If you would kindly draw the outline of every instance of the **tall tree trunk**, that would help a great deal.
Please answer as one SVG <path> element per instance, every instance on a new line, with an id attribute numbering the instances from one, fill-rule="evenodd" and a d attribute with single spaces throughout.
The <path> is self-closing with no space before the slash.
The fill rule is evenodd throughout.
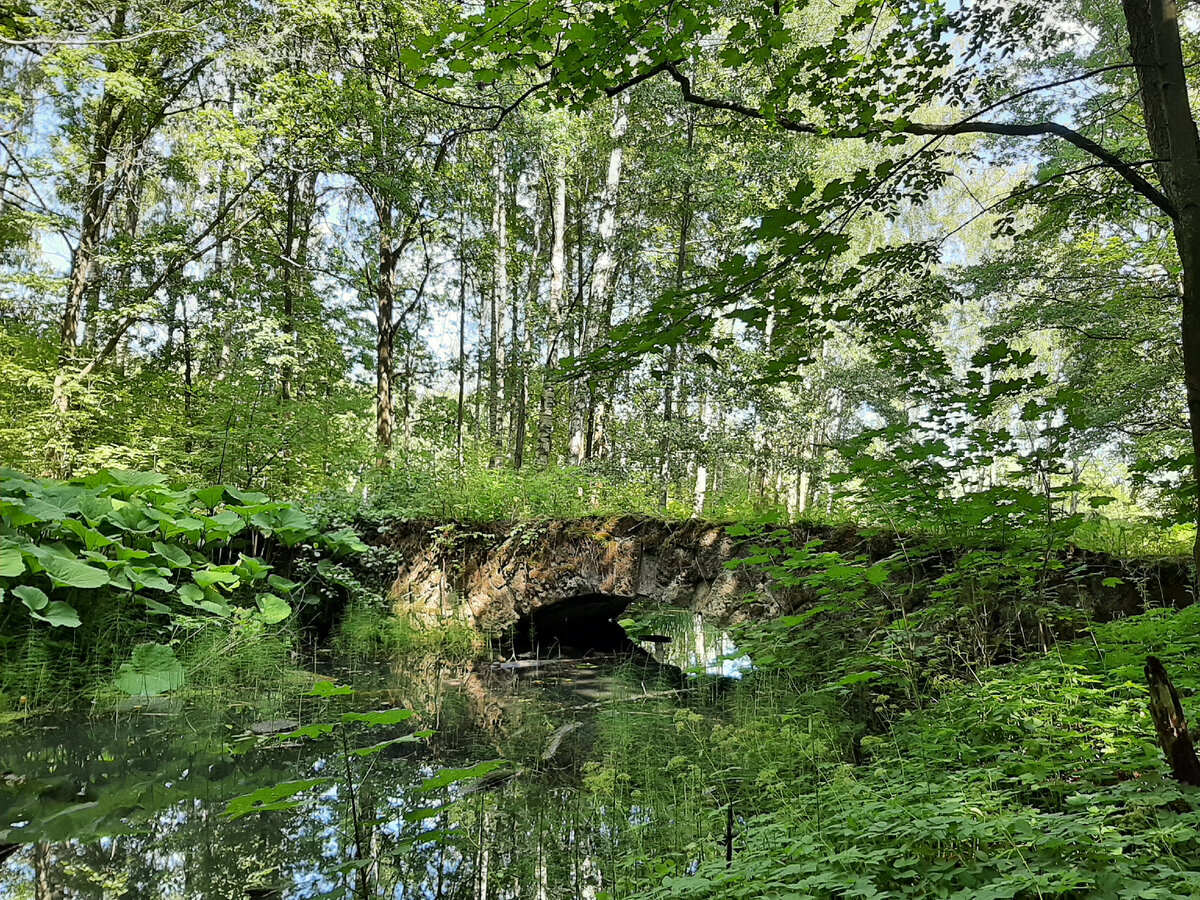
<path id="1" fill-rule="evenodd" d="M 380 466 L 388 466 L 388 455 L 393 445 L 395 420 L 394 399 L 394 356 L 396 281 L 396 271 L 399 253 L 392 245 L 392 210 L 387 200 L 376 203 L 380 227 L 379 268 L 376 290 L 377 340 L 376 441 Z"/>
<path id="2" fill-rule="evenodd" d="M 281 282 L 283 305 L 283 328 L 294 346 L 295 324 L 295 254 L 298 225 L 300 198 L 300 174 L 294 171 L 288 173 L 285 178 L 286 192 L 286 218 L 281 261 L 279 272 Z M 292 362 L 285 357 L 281 369 L 281 400 L 287 404 L 292 398 Z"/>
<path id="3" fill-rule="evenodd" d="M 665 511 L 669 504 L 673 475 L 671 462 L 674 391 L 679 348 L 673 343 L 668 352 L 663 380 L 663 418 L 659 450 L 660 462 L 660 505 Z M 674 288 L 678 293 L 684 289 L 687 263 L 687 250 L 692 220 L 691 197 L 692 180 L 688 176 L 684 182 L 680 207 L 680 226 L 676 257 Z M 690 160 L 694 145 L 694 115 L 688 109 L 687 143 L 688 159 Z"/>
<path id="4" fill-rule="evenodd" d="M 512 306 L 512 377 L 511 381 L 515 406 L 512 427 L 513 460 L 514 468 L 519 470 L 524 462 L 528 425 L 529 366 L 532 350 L 532 333 L 530 314 L 537 302 L 540 284 L 540 260 L 543 241 L 543 223 L 537 223 L 533 230 L 533 244 L 531 249 L 522 328 L 518 329 L 518 297 L 514 291 Z M 540 205 L 535 201 L 533 205 L 533 217 L 536 224 Z"/>
<path id="5" fill-rule="evenodd" d="M 600 337 L 610 329 L 612 276 L 615 264 L 614 241 L 616 230 L 616 213 L 623 156 L 623 139 L 628 127 L 627 102 L 625 95 L 618 95 L 613 102 L 613 122 L 610 135 L 612 141 L 605 183 L 601 197 L 601 215 L 598 235 L 599 243 L 597 258 L 593 269 L 587 321 L 583 341 L 583 352 L 590 352 L 598 346 Z M 573 434 L 571 438 L 571 461 L 577 463 L 603 450 L 602 432 L 608 404 L 599 379 L 589 373 L 586 392 L 580 392 L 581 400 L 589 406 L 588 414 L 580 416 L 580 421 L 589 423 L 586 432 Z M 601 432 L 601 440 L 596 440 L 597 431 Z"/>
<path id="6" fill-rule="evenodd" d="M 565 229 L 567 188 L 564 161 L 560 159 L 557 164 L 554 198 L 551 214 L 553 222 L 553 238 L 550 261 L 550 282 L 548 302 L 548 320 L 550 332 L 544 370 L 542 391 L 539 403 L 537 465 L 542 469 L 548 465 L 553 449 L 553 419 L 556 403 L 555 370 L 558 364 L 559 346 L 563 333 L 562 301 L 565 284 Z"/>
<path id="7" fill-rule="evenodd" d="M 579 185 L 577 190 L 576 215 L 576 236 L 574 250 L 574 265 L 575 297 L 573 305 L 575 313 L 571 318 L 568 329 L 569 339 L 569 356 L 576 360 L 586 355 L 589 349 L 584 343 L 587 332 L 587 322 L 589 315 L 586 291 L 584 243 L 586 231 L 583 199 L 586 195 L 586 185 Z M 582 460 L 586 429 L 586 423 L 590 407 L 590 394 L 587 383 L 578 377 L 571 382 L 568 431 L 568 461 L 575 466 Z"/>
<path id="8" fill-rule="evenodd" d="M 504 345 L 502 338 L 503 316 L 509 301 L 507 246 L 507 204 L 506 169 L 507 163 L 503 142 L 498 139 L 493 170 L 495 193 L 493 212 L 493 225 L 496 242 L 489 336 L 489 437 L 492 446 L 489 466 L 496 469 L 502 465 L 504 455 L 501 405 L 504 401 L 502 380 L 505 374 Z"/>
<path id="9" fill-rule="evenodd" d="M 119 124 L 116 99 L 106 91 L 101 98 L 97 113 L 93 141 L 88 160 L 88 176 L 82 203 L 79 241 L 72 255 L 66 302 L 60 325 L 61 354 L 64 361 L 70 358 L 79 344 L 83 306 L 95 257 L 100 245 L 105 220 L 109 157 Z M 125 10 L 123 6 L 118 12 L 118 20 L 123 23 Z M 119 35 L 122 27 L 114 27 L 114 33 Z"/>
<path id="10" fill-rule="evenodd" d="M 217 381 L 226 379 L 232 360 L 233 348 L 233 318 L 229 294 L 226 291 L 225 247 L 228 230 L 223 222 L 218 226 L 215 236 L 213 274 L 224 308 L 220 316 L 221 341 Z M 228 183 L 228 162 L 223 158 L 219 164 L 218 175 L 218 208 L 223 209 L 227 203 Z M 231 83 L 229 87 L 228 102 L 231 113 L 235 111 L 235 88 Z M 235 243 L 230 268 L 237 269 L 237 246 Z"/>
<path id="11" fill-rule="evenodd" d="M 458 465 L 462 467 L 464 460 L 464 431 L 465 391 L 467 360 L 466 350 L 467 268 L 465 253 L 465 215 L 460 215 L 459 242 L 459 299 L 458 307 L 459 317 L 458 340 L 458 388 L 456 422 L 456 453 Z"/>
<path id="12" fill-rule="evenodd" d="M 1197 490 L 1197 517 L 1200 521 L 1200 142 L 1190 104 L 1175 0 L 1122 0 L 1131 44 L 1131 52 L 1138 76 L 1146 129 L 1160 182 L 1175 211 L 1174 235 L 1182 270 L 1182 307 L 1181 330 L 1183 367 L 1194 457 L 1193 474 Z M 1200 572 L 1200 533 L 1193 554 Z"/>

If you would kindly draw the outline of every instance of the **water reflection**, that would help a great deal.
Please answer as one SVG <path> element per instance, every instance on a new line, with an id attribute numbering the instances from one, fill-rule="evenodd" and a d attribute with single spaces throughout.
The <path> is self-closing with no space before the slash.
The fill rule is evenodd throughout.
<path id="1" fill-rule="evenodd" d="M 738 651 L 729 633 L 700 614 L 690 609 L 666 609 L 658 608 L 640 612 L 635 609 L 629 612 L 637 624 L 635 635 L 644 634 L 667 639 L 644 641 L 641 645 L 662 663 L 675 666 L 689 673 L 739 679 L 753 668 L 750 657 Z"/>
<path id="2" fill-rule="evenodd" d="M 596 656 L 549 660 L 504 658 L 462 667 L 428 657 L 351 663 L 333 673 L 359 689 L 348 701 L 278 695 L 230 706 L 205 705 L 172 713 L 139 711 L 96 720 L 83 715 L 21 723 L 0 737 L 0 898 L 305 898 L 367 895 L 400 898 L 588 898 L 615 892 L 629 875 L 621 862 L 655 816 L 672 821 L 691 814 L 702 832 L 706 797 L 683 770 L 669 774 L 661 804 L 628 788 L 630 761 L 660 773 L 664 764 L 648 748 L 670 746 L 679 710 L 696 701 L 673 676 L 674 666 L 731 674 L 728 640 L 694 621 L 691 632 L 663 619 L 654 626 L 677 638 L 655 648 L 656 659 Z M 265 720 L 325 721 L 349 709 L 408 708 L 417 715 L 405 723 L 321 740 L 288 740 L 252 734 L 252 725 Z M 320 789 L 300 794 L 295 807 L 231 819 L 224 814 L 228 800 L 283 781 L 330 778 Z M 482 780 L 428 790 L 422 785 L 440 770 L 497 758 L 511 761 Z M 427 741 L 396 744 L 361 758 L 345 751 L 424 729 L 436 730 Z"/>

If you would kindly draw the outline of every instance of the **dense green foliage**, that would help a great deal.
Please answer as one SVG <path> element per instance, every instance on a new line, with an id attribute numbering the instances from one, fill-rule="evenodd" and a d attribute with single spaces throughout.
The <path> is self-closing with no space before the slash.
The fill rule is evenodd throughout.
<path id="1" fill-rule="evenodd" d="M 1139 672 L 1146 653 L 1162 655 L 1196 716 L 1200 612 L 1159 610 L 1079 545 L 1135 556 L 1200 551 L 1200 148 L 1192 102 L 1200 77 L 1196 4 L 1159 0 L 716 0 L 275 2 L 160 0 L 45 0 L 0 10 L 0 706 L 7 718 L 91 698 L 103 710 L 178 703 L 192 689 L 237 693 L 282 685 L 306 721 L 279 740 L 204 743 L 197 757 L 214 770 L 234 756 L 312 745 L 311 772 L 265 763 L 266 782 L 245 794 L 214 774 L 230 820 L 319 810 L 354 857 L 339 861 L 332 893 L 371 895 L 391 879 L 434 896 L 502 891 L 547 900 L 551 881 L 580 897 L 1188 897 L 1200 894 L 1200 827 L 1193 789 L 1173 783 L 1154 743 Z M 494 699 L 484 669 L 441 670 L 478 654 L 484 641 L 457 623 L 428 634 L 390 617 L 389 549 L 364 546 L 400 518 L 440 526 L 603 513 L 723 518 L 788 614 L 743 625 L 735 637 L 755 667 L 744 685 L 660 686 L 647 671 L 622 673 L 641 696 L 567 705 L 563 723 Z M 493 766 L 446 766 L 396 790 L 423 798 L 397 815 L 384 788 L 368 816 L 371 765 L 423 745 L 410 733 L 351 748 L 353 728 L 406 723 L 417 711 L 480 720 L 475 756 L 520 759 L 495 794 L 456 786 Z M 140 818 L 126 813 L 158 788 L 113 771 L 114 794 L 89 806 L 62 781 L 0 784 L 59 804 L 38 833 L 35 881 L 51 868 L 45 842 L 158 824 L 187 765 Z M 356 663 L 385 657 L 430 670 L 428 695 L 385 710 L 313 717 L 311 705 L 351 692 L 314 675 L 335 653 Z M 844 525 L 796 546 L 797 521 Z M 554 845 L 544 811 L 558 805 L 568 841 Z M 31 823 L 0 823 L 0 853 Z M 302 655 L 303 636 L 329 645 Z"/>
<path id="2" fill-rule="evenodd" d="M 945 497 L 1005 488 L 1018 468 L 1059 490 L 1076 483 L 1117 498 L 1113 517 L 1191 516 L 1189 424 L 1181 378 L 1179 258 L 1153 186 L 1130 175 L 1150 153 L 1145 129 L 1121 111 L 1138 86 L 1125 57 L 1128 25 L 1118 4 L 951 4 L 690 2 L 662 7 L 577 8 L 551 0 L 470 9 L 433 2 L 305 6 L 224 2 L 205 12 L 185 3 L 133 0 L 95 9 L 55 0 L 0 21 L 0 139 L 0 465 L 59 478 L 113 468 L 157 470 L 194 484 L 226 483 L 283 497 L 377 486 L 424 515 L 490 517 L 637 508 L 679 514 L 867 517 L 876 487 L 838 452 L 883 428 L 918 427 L 934 464 L 951 448 L 957 473 L 934 487 Z M 990 397 L 986 410 L 950 395 L 957 380 Z M 963 454 L 959 435 L 991 433 Z"/>
<path id="3" fill-rule="evenodd" d="M 366 548 L 350 531 L 324 534 L 293 504 L 271 501 L 264 495 L 226 487 L 180 488 L 158 474 L 108 471 L 73 481 L 36 480 L 8 470 L 0 472 L 0 633 L 4 696 L 10 703 L 21 693 L 39 703 L 72 700 L 74 690 L 115 669 L 115 687 L 128 694 L 153 695 L 184 686 L 185 672 L 175 653 L 178 648 L 191 667 L 204 673 L 199 683 L 220 684 L 239 646 L 271 641 L 299 607 L 331 600 L 338 580 L 330 561 Z"/>
<path id="4" fill-rule="evenodd" d="M 1190 897 L 1200 887 L 1200 826 L 1189 789 L 1170 780 L 1154 742 L 1140 682 L 1145 651 L 1179 661 L 1176 680 L 1189 695 L 1195 692 L 1198 618 L 1195 608 L 1179 613 L 1160 611 L 1094 630 L 1094 638 L 1016 666 L 976 669 L 971 681 L 936 680 L 907 698 L 896 698 L 890 685 L 865 694 L 887 725 L 862 738 L 852 759 L 853 710 L 862 706 L 863 686 L 851 667 L 805 667 L 805 654 L 792 655 L 792 676 L 715 728 L 685 711 L 676 716 L 682 736 L 667 767 L 679 792 L 716 786 L 737 815 L 736 851 L 729 865 L 719 845 L 678 842 L 670 819 L 648 825 L 615 896 L 678 897 Z M 633 779 L 610 781 L 615 800 L 632 807 L 667 789 L 656 769 L 658 757 L 639 759 L 635 747 L 661 740 L 654 729 L 616 747 L 609 764 Z M 704 803 L 696 835 L 719 833 L 723 809 Z M 820 617 L 797 628 L 821 628 Z"/>

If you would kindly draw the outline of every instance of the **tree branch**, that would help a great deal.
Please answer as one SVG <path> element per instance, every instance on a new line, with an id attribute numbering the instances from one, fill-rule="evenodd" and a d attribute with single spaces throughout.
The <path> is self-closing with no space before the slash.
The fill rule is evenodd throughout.
<path id="1" fill-rule="evenodd" d="M 1160 190 L 1121 158 L 1095 141 L 1058 122 L 1020 123 L 1005 123 L 977 121 L 970 117 L 957 122 L 943 125 L 922 123 L 896 122 L 889 128 L 864 129 L 840 132 L 782 116 L 770 118 L 757 108 L 731 100 L 696 94 L 690 77 L 681 72 L 677 62 L 665 61 L 622 83 L 611 86 L 604 91 L 609 96 L 614 96 L 664 71 L 676 82 L 686 102 L 712 109 L 735 113 L 748 118 L 774 122 L 781 128 L 789 132 L 843 139 L 867 139 L 889 133 L 902 133 L 916 136 L 937 137 L 977 134 L 1018 137 L 1053 136 L 1060 138 L 1098 159 L 1115 172 L 1139 194 L 1172 219 L 1176 219 L 1178 214 L 1173 205 Z"/>

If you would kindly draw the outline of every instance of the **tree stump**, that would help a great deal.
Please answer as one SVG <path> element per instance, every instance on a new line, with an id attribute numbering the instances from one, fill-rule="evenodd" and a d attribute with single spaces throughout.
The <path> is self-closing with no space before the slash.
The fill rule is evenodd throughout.
<path id="1" fill-rule="evenodd" d="M 1159 741 L 1174 777 L 1181 782 L 1200 787 L 1200 763 L 1187 724 L 1178 693 L 1161 661 L 1156 656 L 1148 656 L 1144 668 L 1150 692 L 1150 711 L 1154 721 Z"/>

